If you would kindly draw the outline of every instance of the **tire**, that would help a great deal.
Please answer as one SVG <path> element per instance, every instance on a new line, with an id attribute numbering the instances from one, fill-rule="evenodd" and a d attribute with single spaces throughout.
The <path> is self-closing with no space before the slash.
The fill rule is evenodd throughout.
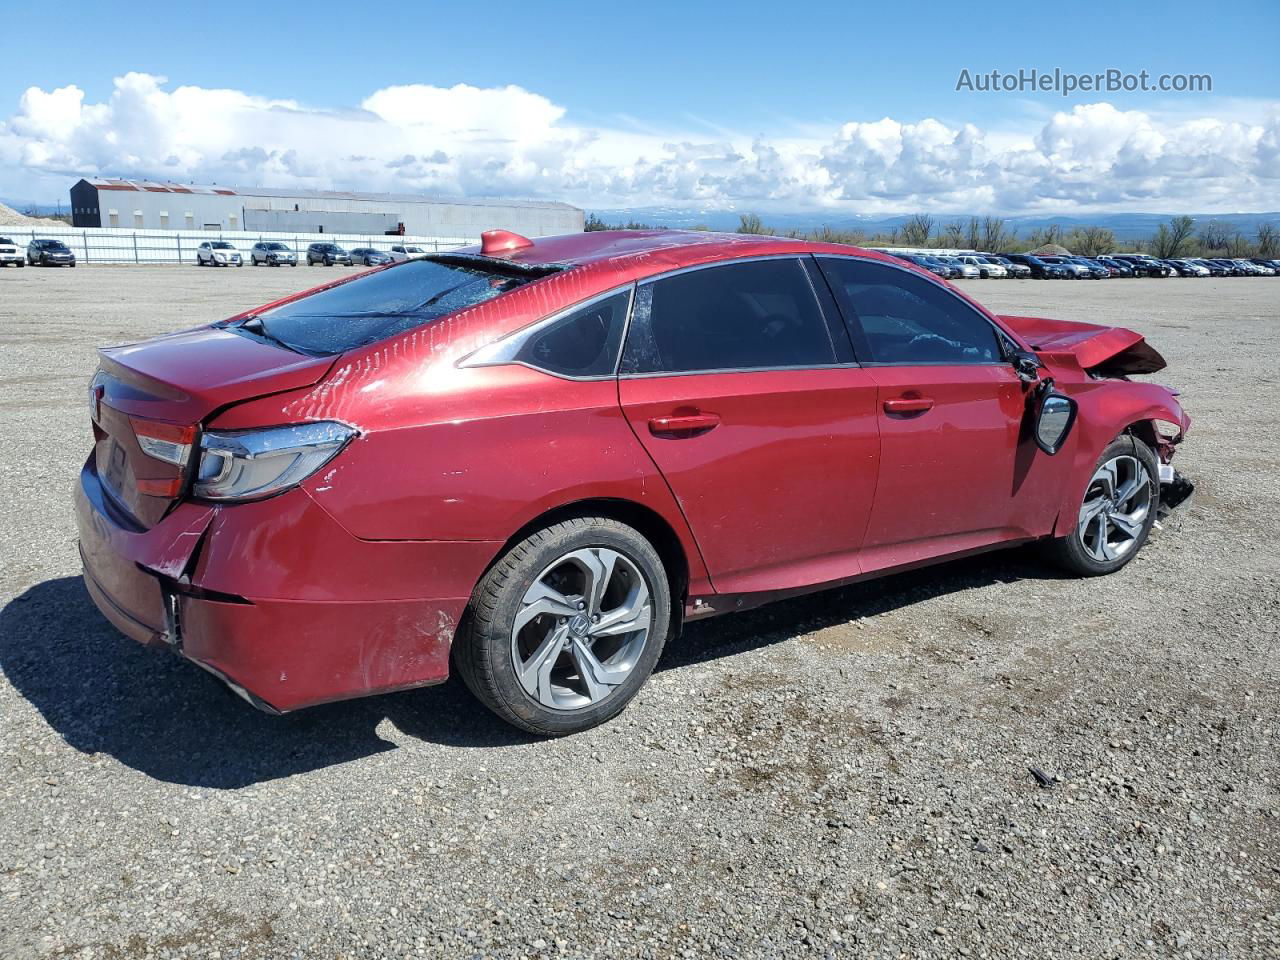
<path id="1" fill-rule="evenodd" d="M 670 592 L 665 569 L 654 547 L 635 529 L 609 518 L 585 517 L 565 520 L 533 533 L 509 549 L 484 576 L 476 588 L 453 649 L 453 660 L 466 686 L 492 712 L 515 727 L 542 736 L 561 736 L 589 729 L 616 717 L 637 693 L 659 660 L 670 624 Z M 593 635 L 601 616 L 624 623 L 647 624 L 642 630 Z M 592 579 L 583 560 L 607 571 L 599 603 L 590 600 Z M 582 669 L 582 647 L 605 673 Z M 525 679 L 534 689 L 526 688 L 517 667 L 518 656 L 530 670 Z M 607 568 L 600 564 L 601 558 L 612 559 Z M 547 668 L 538 671 L 535 661 L 540 660 Z M 545 607 L 542 612 L 530 613 L 533 606 Z"/>
<path id="2" fill-rule="evenodd" d="M 1047 558 L 1065 569 L 1080 576 L 1097 576 L 1116 572 L 1132 560 L 1145 544 L 1156 517 L 1159 498 L 1159 474 L 1157 458 L 1149 446 L 1135 437 L 1126 434 L 1112 441 L 1102 452 L 1081 499 L 1080 520 L 1068 536 L 1051 540 L 1044 545 Z M 1107 481 L 1102 475 L 1106 465 L 1116 465 L 1112 487 L 1121 498 L 1115 509 L 1092 510 L 1092 519 L 1085 521 L 1085 513 L 1092 503 L 1099 506 L 1108 500 Z M 1140 485 L 1126 498 L 1124 493 L 1135 480 Z M 1125 518 L 1123 527 L 1116 518 Z M 1144 481 L 1139 471 L 1146 473 Z"/>

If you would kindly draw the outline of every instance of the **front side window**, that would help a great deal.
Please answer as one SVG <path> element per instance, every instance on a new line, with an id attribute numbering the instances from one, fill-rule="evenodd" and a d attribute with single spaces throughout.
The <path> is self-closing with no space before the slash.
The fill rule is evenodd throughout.
<path id="1" fill-rule="evenodd" d="M 988 320 L 945 287 L 915 273 L 869 261 L 839 258 L 822 258 L 821 265 L 833 287 L 842 293 L 861 361 L 894 365 L 996 363 L 1003 360 L 996 332 Z"/>
<path id="2" fill-rule="evenodd" d="M 785 258 L 731 263 L 679 273 L 640 285 L 620 372 L 633 374 L 821 366 L 837 362 L 831 336 L 813 288 L 800 258 Z"/>
<path id="3" fill-rule="evenodd" d="M 342 285 L 327 289 L 249 318 L 253 325 L 248 328 L 302 352 L 328 356 L 377 341 L 497 297 L 556 270 L 519 269 L 501 263 L 455 262 L 444 260 L 416 260 L 394 270 L 368 273 Z"/>

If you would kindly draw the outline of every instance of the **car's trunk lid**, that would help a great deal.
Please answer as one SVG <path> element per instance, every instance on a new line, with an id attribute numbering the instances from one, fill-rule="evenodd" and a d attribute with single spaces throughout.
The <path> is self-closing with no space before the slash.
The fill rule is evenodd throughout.
<path id="1" fill-rule="evenodd" d="M 221 409 L 237 402 L 312 385 L 332 367 L 334 357 L 320 358 L 299 354 L 224 327 L 206 327 L 136 344 L 101 350 L 101 366 L 92 384 L 90 401 L 95 433 L 95 461 L 99 475 L 113 500 L 129 516 L 122 518 L 145 528 L 160 520 L 185 489 L 196 456 L 199 424 Z"/>
<path id="2" fill-rule="evenodd" d="M 1046 361 L 1073 362 L 1090 373 L 1113 376 L 1154 373 L 1167 365 L 1160 353 L 1150 346 L 1142 335 L 1126 328 L 1034 317 L 1014 316 L 1000 316 L 1001 320 Z"/>

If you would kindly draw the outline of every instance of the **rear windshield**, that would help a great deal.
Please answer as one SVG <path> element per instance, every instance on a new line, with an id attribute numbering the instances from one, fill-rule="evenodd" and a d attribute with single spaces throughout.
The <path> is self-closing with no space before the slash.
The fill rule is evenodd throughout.
<path id="1" fill-rule="evenodd" d="M 409 260 L 388 270 L 373 272 L 343 284 L 270 310 L 251 320 L 250 332 L 256 329 L 269 338 L 306 354 L 331 355 L 372 343 L 486 301 L 553 272 L 558 268 L 526 268 L 503 263 L 458 259 Z"/>

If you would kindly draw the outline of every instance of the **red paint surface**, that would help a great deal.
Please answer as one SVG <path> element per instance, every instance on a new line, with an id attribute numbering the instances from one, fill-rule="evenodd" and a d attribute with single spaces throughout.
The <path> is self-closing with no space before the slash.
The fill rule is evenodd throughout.
<path id="1" fill-rule="evenodd" d="M 456 362 L 487 342 L 599 293 L 682 266 L 774 253 L 880 254 L 774 238 L 655 232 L 573 234 L 502 251 L 508 261 L 572 266 L 479 306 L 335 358 L 309 358 L 211 326 L 102 353 L 107 378 L 96 406 L 95 451 L 81 478 L 77 512 L 87 580 L 96 603 L 121 630 L 147 643 L 165 634 L 164 590 L 176 590 L 183 651 L 280 709 L 438 681 L 447 675 L 449 645 L 475 584 L 511 538 L 549 512 L 589 502 L 594 511 L 621 504 L 668 528 L 689 566 L 688 600 L 704 599 L 717 610 L 1068 530 L 1099 451 L 1125 428 L 1155 418 L 1188 423 L 1171 392 L 1154 384 L 1094 379 L 1084 372 L 1143 342 L 1133 331 L 1034 318 L 991 318 L 1022 346 L 1038 348 L 1050 376 L 1081 405 L 1076 429 L 1057 457 L 1043 455 L 1029 438 L 1029 390 L 1007 365 L 858 367 L 573 381 L 519 366 L 463 368 Z M 173 480 L 188 490 L 188 471 L 143 455 L 129 418 L 181 427 L 244 429 L 314 420 L 341 420 L 360 432 L 336 458 L 294 490 L 256 503 L 208 505 L 139 492 Z"/>

